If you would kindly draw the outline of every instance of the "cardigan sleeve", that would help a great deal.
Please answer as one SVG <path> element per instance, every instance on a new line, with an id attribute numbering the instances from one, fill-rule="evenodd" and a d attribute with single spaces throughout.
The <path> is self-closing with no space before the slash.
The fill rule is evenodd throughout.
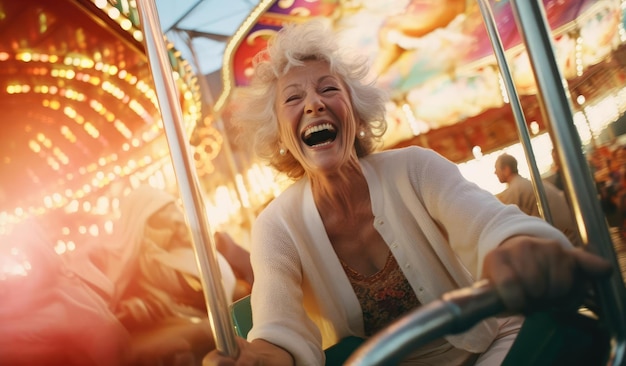
<path id="1" fill-rule="evenodd" d="M 422 197 L 424 205 L 433 219 L 438 223 L 448 238 L 450 244 L 461 260 L 475 278 L 479 278 L 484 256 L 491 250 L 508 238 L 517 235 L 538 236 L 557 240 L 567 247 L 572 247 L 567 238 L 558 230 L 542 219 L 526 215 L 513 205 L 504 205 L 492 194 L 464 178 L 455 164 L 433 151 L 412 146 L 407 162 L 410 179 L 418 196 Z"/>
<path id="2" fill-rule="evenodd" d="M 251 261 L 255 275 L 255 282 L 252 290 L 251 301 L 253 316 L 253 327 L 248 335 L 248 340 L 263 339 L 287 350 L 294 358 L 297 365 L 319 365 L 324 363 L 321 334 L 317 327 L 308 316 L 303 305 L 302 270 L 298 253 L 292 240 L 286 222 L 288 218 L 276 205 L 270 204 L 256 220 L 252 233 Z"/>

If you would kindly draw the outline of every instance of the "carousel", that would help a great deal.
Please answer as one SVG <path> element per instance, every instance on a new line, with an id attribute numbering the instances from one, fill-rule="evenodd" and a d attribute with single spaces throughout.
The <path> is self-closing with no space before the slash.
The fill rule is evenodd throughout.
<path id="1" fill-rule="evenodd" d="M 202 66 L 208 53 L 200 47 L 208 35 L 192 22 L 216 4 L 205 0 L 181 4 L 175 20 L 164 28 L 158 21 L 165 6 L 142 0 L 0 0 L 0 104 L 3 108 L 0 161 L 0 292 L 3 298 L 0 313 L 0 358 L 10 365 L 179 365 L 171 338 L 184 336 L 193 347 L 194 358 L 183 364 L 198 365 L 211 347 L 233 356 L 238 352 L 234 337 L 245 334 L 251 323 L 248 294 L 251 281 L 241 261 L 248 253 L 250 228 L 257 214 L 289 185 L 291 181 L 255 159 L 249 146 L 238 141 L 229 120 L 231 111 L 237 108 L 237 93 L 248 86 L 254 57 L 283 25 L 322 17 L 335 31 L 343 47 L 366 54 L 372 65 L 371 81 L 388 92 L 388 129 L 383 138 L 383 150 L 415 145 L 430 148 L 457 164 L 465 177 L 494 194 L 505 188 L 492 173 L 496 157 L 505 151 L 519 159 L 521 176 L 548 176 L 555 163 L 551 151 L 560 150 L 565 164 L 589 164 L 595 155 L 608 161 L 626 142 L 626 90 L 626 24 L 624 0 L 545 0 L 541 2 L 555 62 L 562 76 L 567 125 L 552 120 L 546 92 L 537 80 L 535 61 L 514 13 L 515 1 L 456 1 L 443 20 L 419 27 L 429 15 L 429 2 L 405 0 L 383 1 L 263 1 L 239 8 L 241 23 L 227 35 L 209 36 L 223 42 L 223 52 L 209 55 L 219 69 L 208 71 Z M 340 344 L 328 350 L 329 363 L 359 365 L 393 364 L 409 350 L 450 332 L 458 332 L 501 310 L 491 288 L 476 288 L 452 296 L 398 322 L 397 333 Z M 623 315 L 619 315 L 624 289 L 622 280 L 599 289 L 601 310 L 591 317 L 563 319 L 540 313 L 506 364 L 525 365 L 519 358 L 536 352 L 536 364 L 552 364 L 568 357 L 562 342 L 580 345 L 583 357 L 596 354 L 603 364 L 626 365 Z M 180 236 L 178 229 L 164 230 L 182 221 L 192 228 L 180 250 L 161 253 L 149 245 Z M 604 223 L 589 225 L 586 235 L 606 244 L 608 235 Z M 578 206 L 585 223 L 607 214 L 583 203 Z M 483 4 L 489 7 L 502 49 L 499 55 Z M 609 236 L 607 248 L 599 250 L 621 267 Z M 127 203 L 147 188 L 159 193 L 132 204 Z M 594 187 L 607 183 L 608 172 L 592 176 Z M 435 328 L 416 326 L 436 317 L 443 318 Z M 583 183 L 573 186 L 573 196 L 588 194 Z M 570 128 L 578 138 L 571 141 L 559 131 Z M 588 181 L 569 168 L 573 181 Z M 168 282 L 175 270 L 184 280 Z M 541 347 L 532 347 L 533 338 L 545 341 Z M 164 268 L 147 269 L 154 259 Z M 509 64 L 510 73 L 502 72 L 501 62 Z"/>
<path id="2" fill-rule="evenodd" d="M 504 189 L 495 179 L 476 179 L 492 173 L 493 161 L 489 154 L 510 151 L 521 161 L 526 160 L 519 146 L 514 118 L 493 51 L 476 2 L 467 1 L 449 18 L 453 20 L 444 25 L 434 24 L 427 29 L 392 29 L 392 25 L 428 17 L 428 5 L 408 1 L 378 2 L 350 2 L 336 1 L 291 3 L 267 1 L 261 3 L 226 48 L 222 73 L 222 91 L 214 106 L 228 118 L 228 108 L 236 108 L 236 98 L 229 98 L 238 88 L 247 86 L 253 56 L 265 46 L 267 38 L 286 22 L 301 22 L 312 17 L 325 17 L 332 25 L 346 49 L 354 49 L 369 56 L 373 67 L 372 78 L 392 96 L 387 119 L 390 125 L 384 140 L 384 149 L 413 145 L 428 147 L 460 165 L 468 178 L 494 193 Z M 554 37 L 555 56 L 569 87 L 575 114 L 575 124 L 585 146 L 608 144 L 621 134 L 621 120 L 625 107 L 621 95 L 624 76 L 623 61 L 623 19 L 621 1 L 605 2 L 583 1 L 570 2 L 546 1 L 547 18 Z M 550 156 L 551 145 L 537 99 L 537 90 L 527 53 L 515 25 L 509 4 L 501 1 L 493 3 L 493 11 L 524 111 L 526 122 L 534 138 L 538 138 L 541 159 L 537 161 L 543 174 L 549 174 L 552 162 Z"/>

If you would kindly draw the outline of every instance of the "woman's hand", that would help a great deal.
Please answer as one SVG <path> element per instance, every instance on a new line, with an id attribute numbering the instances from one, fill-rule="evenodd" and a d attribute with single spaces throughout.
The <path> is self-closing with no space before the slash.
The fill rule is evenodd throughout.
<path id="1" fill-rule="evenodd" d="M 290 354 L 283 349 L 269 342 L 259 339 L 249 342 L 239 336 L 236 339 L 239 349 L 239 354 L 236 359 L 223 355 L 216 350 L 209 353 L 203 360 L 202 366 L 284 366 L 294 366 L 294 361 Z"/>
<path id="2" fill-rule="evenodd" d="M 497 248 L 488 253 L 484 259 L 482 277 L 491 280 L 508 310 L 515 312 L 528 312 L 539 309 L 557 306 L 578 306 L 589 288 L 589 280 L 608 276 L 612 270 L 611 264 L 605 259 L 579 248 L 573 249 L 566 249 L 556 241 L 528 236 L 516 236 L 506 240 Z"/>
<path id="3" fill-rule="evenodd" d="M 215 244 L 218 251 L 224 256 L 231 266 L 237 277 L 237 278 L 246 281 L 251 286 L 254 281 L 254 277 L 250 261 L 250 253 L 238 244 L 235 241 L 227 232 L 216 231 L 214 235 Z"/>

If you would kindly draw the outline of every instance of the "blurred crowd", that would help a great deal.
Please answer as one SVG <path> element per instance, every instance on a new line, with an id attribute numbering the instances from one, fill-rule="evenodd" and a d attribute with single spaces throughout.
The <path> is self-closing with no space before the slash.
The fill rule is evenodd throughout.
<path id="1" fill-rule="evenodd" d="M 607 224 L 611 232 L 620 233 L 620 237 L 613 240 L 623 240 L 626 236 L 626 145 L 617 141 L 610 143 L 596 146 L 585 154 L 591 175 L 595 184 L 598 201 L 606 219 Z M 517 205 L 525 213 L 534 216 L 541 217 L 533 186 L 529 178 L 519 176 L 517 169 L 517 159 L 505 153 L 498 157 L 495 168 L 495 174 L 501 183 L 507 183 L 507 189 L 495 195 L 504 203 Z M 561 229 L 576 246 L 580 245 L 580 238 L 575 238 L 571 231 L 578 231 L 572 215 L 567 214 L 569 210 L 573 214 L 572 206 L 566 193 L 566 185 L 562 170 L 555 150 L 552 151 L 553 164 L 550 172 L 542 177 L 543 188 L 550 208 L 551 218 L 557 228 Z"/>
<path id="2" fill-rule="evenodd" d="M 601 146 L 590 153 L 589 162 L 590 166 L 597 188 L 602 208 L 607 218 L 609 226 L 619 228 L 623 236 L 626 234 L 626 146 L 619 144 Z"/>

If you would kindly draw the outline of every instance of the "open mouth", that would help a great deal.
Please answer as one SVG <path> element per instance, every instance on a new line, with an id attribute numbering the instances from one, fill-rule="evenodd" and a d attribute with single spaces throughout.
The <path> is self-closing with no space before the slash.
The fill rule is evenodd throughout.
<path id="1" fill-rule="evenodd" d="M 313 147 L 325 145 L 330 143 L 334 141 L 337 135 L 335 127 L 329 123 L 325 123 L 319 125 L 313 126 L 305 130 L 303 134 L 302 139 L 307 146 Z"/>

